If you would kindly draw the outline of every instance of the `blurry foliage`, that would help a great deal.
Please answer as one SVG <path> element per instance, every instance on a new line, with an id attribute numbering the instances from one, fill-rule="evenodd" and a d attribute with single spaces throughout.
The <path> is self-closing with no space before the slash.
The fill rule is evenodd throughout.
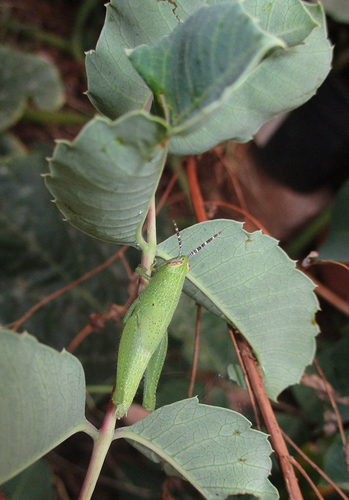
<path id="1" fill-rule="evenodd" d="M 48 169 L 46 159 L 52 152 L 53 144 L 30 144 L 30 153 L 21 142 L 20 135 L 4 133 L 0 134 L 0 323 L 4 325 L 15 321 L 38 302 L 100 264 L 117 251 L 118 247 L 91 238 L 65 224 L 54 205 L 41 177 Z M 100 273 L 47 304 L 26 320 L 25 328 L 37 334 L 39 340 L 57 349 L 67 346 L 80 330 L 87 324 L 91 313 L 106 313 L 110 303 L 124 304 L 127 299 L 128 278 L 124 267 L 119 260 Z M 339 436 L 324 437 L 325 411 L 331 409 L 329 402 L 320 400 L 314 389 L 299 385 L 282 395 L 278 415 L 280 426 L 303 450 L 318 449 L 325 472 L 345 490 L 349 492 L 349 476 L 343 461 L 343 448 Z M 224 406 L 231 404 L 226 386 L 220 385 L 228 357 L 233 363 L 233 352 L 224 324 L 209 313 L 203 311 L 197 383 L 193 390 L 203 401 Z M 165 478 L 158 466 L 140 456 L 126 443 L 118 441 L 112 448 L 111 465 L 115 479 L 107 486 L 97 488 L 95 498 L 115 498 L 115 486 L 120 499 L 160 498 L 160 490 Z M 194 324 L 192 311 L 194 304 L 186 297 L 181 303 L 170 327 L 170 349 L 158 393 L 158 405 L 170 403 L 185 396 L 188 388 L 193 346 Z M 349 396 L 349 321 L 331 308 L 326 308 L 326 316 L 318 319 L 326 325 L 319 340 L 317 357 L 331 386 L 343 396 Z M 75 353 L 84 365 L 88 384 L 101 385 L 111 383 L 108 377 L 115 369 L 115 357 L 121 325 L 108 322 L 101 334 L 93 333 L 80 345 Z M 346 183 L 337 196 L 327 237 L 319 250 L 320 258 L 349 262 L 349 189 Z M 32 498 L 48 500 L 53 497 L 49 471 L 43 461 L 39 461 L 1 488 L 6 499 L 28 500 Z M 81 2 L 76 23 L 72 30 L 74 43 L 70 51 L 82 59 L 81 49 L 92 48 L 99 32 L 102 18 L 100 6 L 92 0 Z M 21 46 L 25 30 L 6 14 L 2 30 Z M 23 98 L 12 109 L 7 118 L 2 120 L 2 129 L 14 123 L 21 116 L 30 93 L 23 86 Z M 82 462 L 84 467 L 86 450 L 81 450 L 77 458 L 70 449 L 69 441 L 56 450 L 74 464 Z M 196 493 L 178 486 L 175 498 L 196 499 Z M 131 249 L 127 255 L 132 270 L 138 263 L 138 253 Z M 345 425 L 349 420 L 349 405 L 338 405 Z M 167 234 L 172 230 L 159 217 L 159 231 Z M 336 330 L 325 328 L 330 324 L 343 326 Z M 316 482 L 321 487 L 326 483 L 317 477 Z M 40 81 L 42 76 L 34 70 L 34 76 Z M 31 34 L 38 42 L 39 38 L 33 29 Z M 64 23 L 64 8 L 62 8 L 62 19 L 57 22 Z M 290 411 L 281 411 L 283 403 Z M 232 382 L 228 382 L 230 390 L 236 385 Z M 29 50 L 37 51 L 35 43 Z M 41 38 L 40 43 L 51 43 Z"/>
<path id="2" fill-rule="evenodd" d="M 52 477 L 50 469 L 44 460 L 39 460 L 25 470 L 17 476 L 3 485 L 2 487 L 2 491 L 6 499 L 8 498 L 12 500 L 54 500 L 54 491 L 52 481 Z"/>

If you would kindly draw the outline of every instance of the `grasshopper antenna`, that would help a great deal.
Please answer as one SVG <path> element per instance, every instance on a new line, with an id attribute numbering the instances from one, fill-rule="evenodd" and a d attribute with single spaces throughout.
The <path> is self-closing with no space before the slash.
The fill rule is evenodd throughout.
<path id="1" fill-rule="evenodd" d="M 179 257 L 181 257 L 182 253 L 182 243 L 179 230 L 177 225 L 175 221 L 173 219 L 173 222 L 176 232 L 179 245 Z"/>
<path id="2" fill-rule="evenodd" d="M 222 233 L 222 231 L 219 232 L 211 237 L 206 241 L 203 243 L 198 247 L 196 249 L 189 253 L 188 258 L 190 258 L 197 253 L 204 247 L 214 239 Z"/>

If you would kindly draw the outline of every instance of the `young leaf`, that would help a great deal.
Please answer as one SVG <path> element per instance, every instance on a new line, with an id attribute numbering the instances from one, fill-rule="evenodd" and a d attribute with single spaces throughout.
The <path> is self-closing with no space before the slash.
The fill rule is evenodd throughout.
<path id="1" fill-rule="evenodd" d="M 315 349 L 315 335 L 319 332 L 314 317 L 319 305 L 313 292 L 314 286 L 310 279 L 295 268 L 295 264 L 277 245 L 276 240 L 260 232 L 248 233 L 242 229 L 242 224 L 234 221 L 216 220 L 195 225 L 182 232 L 183 253 L 216 232 L 223 231 L 218 238 L 219 244 L 213 249 L 208 245 L 204 252 L 200 252 L 191 259 L 191 267 L 183 290 L 198 303 L 235 326 L 249 342 L 262 367 L 267 395 L 275 400 L 280 392 L 290 385 L 298 382 L 306 366 L 311 363 Z M 157 255 L 165 259 L 173 257 L 177 253 L 175 236 L 158 245 Z"/>
<path id="2" fill-rule="evenodd" d="M 0 131 L 13 125 L 20 118 L 24 111 L 28 100 L 31 98 L 35 105 L 44 110 L 49 111 L 55 110 L 62 106 L 64 101 L 64 89 L 58 71 L 54 65 L 43 59 L 37 56 L 27 54 L 23 54 L 8 48 L 0 47 L 0 66 L 2 69 L 0 73 Z"/>
<path id="3" fill-rule="evenodd" d="M 96 117 L 87 124 L 73 142 L 60 141 L 50 162 L 51 173 L 45 176 L 48 189 L 55 197 L 57 206 L 65 216 L 68 222 L 82 231 L 101 240 L 136 246 L 136 232 L 142 226 L 161 175 L 167 151 L 166 144 L 167 128 L 162 120 L 151 116 L 143 112 L 132 112 L 114 122 L 102 117 Z"/>
<path id="4" fill-rule="evenodd" d="M 149 415 L 136 424 L 126 428 L 118 429 L 115 433 L 115 438 L 126 438 L 139 450 L 154 461 L 159 463 L 172 475 L 174 470 L 189 481 L 208 500 L 225 500 L 229 495 L 240 494 L 251 494 L 263 500 L 276 500 L 278 496 L 277 490 L 267 479 L 271 466 L 270 458 L 271 448 L 266 435 L 250 428 L 251 423 L 239 413 L 221 408 L 199 404 L 196 397 L 163 407 Z"/>
<path id="5" fill-rule="evenodd" d="M 327 37 L 325 17 L 320 3 L 316 5 L 307 4 L 297 0 L 274 0 L 270 2 L 262 2 L 258 0 L 249 0 L 243 4 L 245 10 L 253 15 L 257 11 L 260 26 L 292 45 L 284 51 L 278 51 L 271 57 L 265 58 L 262 63 L 231 96 L 223 109 L 199 130 L 186 137 L 173 137 L 170 146 L 170 152 L 183 155 L 202 153 L 224 140 L 230 139 L 240 142 L 248 142 L 264 123 L 279 114 L 300 106 L 312 97 L 331 69 L 332 49 Z M 309 35 L 295 46 L 296 35 L 304 34 L 308 31 Z M 286 37 L 285 28 L 291 31 Z"/>
<path id="6" fill-rule="evenodd" d="M 10 479 L 73 434 L 80 431 L 93 432 L 84 416 L 85 402 L 85 380 L 82 365 L 75 357 L 64 351 L 60 353 L 51 348 L 39 343 L 36 338 L 26 333 L 18 334 L 6 329 L 0 329 L 0 398 L 1 402 L 0 421 L 0 484 Z"/>
<path id="7" fill-rule="evenodd" d="M 132 63 L 151 89 L 156 99 L 164 98 L 168 109 L 168 120 L 181 135 L 189 130 L 197 129 L 199 125 L 208 121 L 210 115 L 224 105 L 232 91 L 244 82 L 252 71 L 270 49 L 285 46 L 281 40 L 261 30 L 256 23 L 243 9 L 239 2 L 220 2 L 215 5 L 201 8 L 180 25 L 168 36 L 164 37 L 154 46 L 143 45 L 127 52 Z"/>

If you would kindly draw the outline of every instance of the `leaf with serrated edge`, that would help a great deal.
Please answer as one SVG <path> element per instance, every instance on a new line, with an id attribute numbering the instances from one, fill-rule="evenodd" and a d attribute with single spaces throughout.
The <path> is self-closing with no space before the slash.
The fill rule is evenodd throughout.
<path id="1" fill-rule="evenodd" d="M 257 18 L 261 27 L 284 40 L 290 48 L 286 52 L 280 51 L 271 58 L 267 58 L 230 97 L 225 108 L 212 118 L 201 130 L 184 137 L 176 137 L 171 140 L 170 151 L 177 154 L 193 154 L 203 152 L 226 139 L 234 139 L 241 142 L 248 141 L 258 130 L 262 124 L 276 115 L 301 105 L 312 96 L 325 78 L 330 68 L 332 51 L 326 35 L 325 19 L 320 5 L 310 5 L 297 0 L 274 0 L 266 3 L 255 0 L 245 0 L 242 9 Z M 143 107 L 151 96 L 149 90 L 128 59 L 124 50 L 144 44 L 155 44 L 165 35 L 170 34 L 173 29 L 204 5 L 216 5 L 218 0 L 178 0 L 174 3 L 165 1 L 159 2 L 152 0 L 112 0 L 107 9 L 106 21 L 95 51 L 90 52 L 87 57 L 90 99 L 99 110 L 111 118 L 116 118 L 128 110 Z"/>
<path id="2" fill-rule="evenodd" d="M 96 117 L 87 124 L 73 142 L 60 141 L 55 149 L 53 157 L 50 161 L 50 174 L 45 176 L 47 187 L 56 199 L 57 206 L 72 225 L 91 236 L 106 241 L 136 246 L 136 234 L 142 226 L 159 181 L 167 154 L 166 139 L 168 132 L 166 124 L 160 119 L 140 111 L 130 113 L 114 122 L 102 117 Z"/>
<path id="3" fill-rule="evenodd" d="M 120 428 L 115 433 L 115 438 L 126 438 L 139 450 L 154 461 L 164 464 L 166 469 L 167 464 L 190 482 L 208 500 L 224 500 L 229 495 L 248 493 L 255 495 L 262 500 L 276 500 L 278 496 L 277 491 L 267 478 L 270 472 L 271 462 L 269 457 L 271 450 L 266 434 L 252 429 L 249 421 L 239 413 L 218 407 L 199 404 L 197 398 L 193 398 L 160 408 L 137 423 L 127 428 Z"/>
<path id="4" fill-rule="evenodd" d="M 18 334 L 3 328 L 0 332 L 0 398 L 1 402 L 0 419 L 0 483 L 3 483 L 27 467 L 70 436 L 81 430 L 93 435 L 93 429 L 84 417 L 85 405 L 85 379 L 82 366 L 76 358 L 65 351 L 59 352 L 38 342 L 36 338 L 26 333 Z"/>
<path id="5" fill-rule="evenodd" d="M 132 48 L 147 43 L 156 43 L 162 36 L 170 34 L 177 25 L 179 21 L 183 21 L 204 4 L 205 0 L 176 1 L 176 6 L 166 1 L 159 2 L 152 0 L 112 0 L 107 6 L 105 22 L 95 50 L 88 53 L 86 59 L 86 67 L 88 79 L 88 90 L 87 95 L 96 108 L 111 119 L 115 119 L 130 110 L 142 108 L 151 96 L 151 91 L 137 72 L 127 57 L 124 48 Z"/>
<path id="6" fill-rule="evenodd" d="M 313 292 L 314 286 L 311 280 L 295 268 L 295 264 L 277 244 L 277 240 L 259 232 L 248 233 L 242 229 L 242 224 L 234 221 L 216 220 L 199 224 L 182 231 L 183 254 L 187 254 L 212 235 L 222 231 L 218 237 L 190 260 L 191 269 L 183 290 L 197 302 L 235 326 L 249 342 L 261 365 L 267 394 L 273 401 L 287 387 L 298 382 L 306 366 L 312 362 L 315 349 L 315 337 L 319 331 L 313 317 L 318 308 L 317 300 Z M 158 246 L 157 255 L 165 260 L 178 254 L 178 243 L 175 235 Z"/>
<path id="7" fill-rule="evenodd" d="M 173 128 L 172 133 L 186 134 L 209 120 L 209 116 L 223 105 L 232 91 L 244 82 L 248 76 L 270 49 L 285 46 L 283 41 L 261 30 L 253 19 L 246 13 L 238 2 L 220 2 L 218 4 L 200 9 L 183 23 L 179 24 L 171 34 L 163 38 L 154 46 L 143 45 L 127 52 L 132 63 L 151 89 L 158 100 L 164 99 L 168 110 L 168 119 Z"/>
<path id="8" fill-rule="evenodd" d="M 273 0 L 272 4 L 281 4 L 284 16 L 279 16 L 279 22 L 271 23 L 274 35 L 284 35 L 283 24 L 296 18 L 294 8 L 296 3 L 308 12 L 311 20 L 315 21 L 319 26 L 314 28 L 309 35 L 302 43 L 285 51 L 279 51 L 272 57 L 266 58 L 263 62 L 231 96 L 223 109 L 198 131 L 185 137 L 174 137 L 170 144 L 170 152 L 178 155 L 199 154 L 225 140 L 230 139 L 240 142 L 248 142 L 264 123 L 279 114 L 297 107 L 303 104 L 313 96 L 326 77 L 331 67 L 332 51 L 330 43 L 327 39 L 325 18 L 320 4 L 316 5 L 303 4 L 297 0 Z M 269 22 L 269 13 L 266 9 L 263 17 L 263 11 L 259 12 L 259 20 L 262 27 Z M 255 5 L 259 0 L 251 0 L 243 4 L 247 12 L 250 6 L 255 10 Z"/>

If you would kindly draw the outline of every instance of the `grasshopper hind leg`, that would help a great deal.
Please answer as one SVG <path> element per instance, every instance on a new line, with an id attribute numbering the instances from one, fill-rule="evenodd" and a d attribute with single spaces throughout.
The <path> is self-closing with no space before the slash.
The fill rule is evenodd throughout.
<path id="1" fill-rule="evenodd" d="M 150 411 L 154 411 L 156 404 L 156 391 L 158 383 L 165 360 L 168 346 L 168 335 L 166 331 L 157 348 L 153 354 L 148 364 L 147 368 L 145 372 L 144 382 L 143 407 Z"/>

